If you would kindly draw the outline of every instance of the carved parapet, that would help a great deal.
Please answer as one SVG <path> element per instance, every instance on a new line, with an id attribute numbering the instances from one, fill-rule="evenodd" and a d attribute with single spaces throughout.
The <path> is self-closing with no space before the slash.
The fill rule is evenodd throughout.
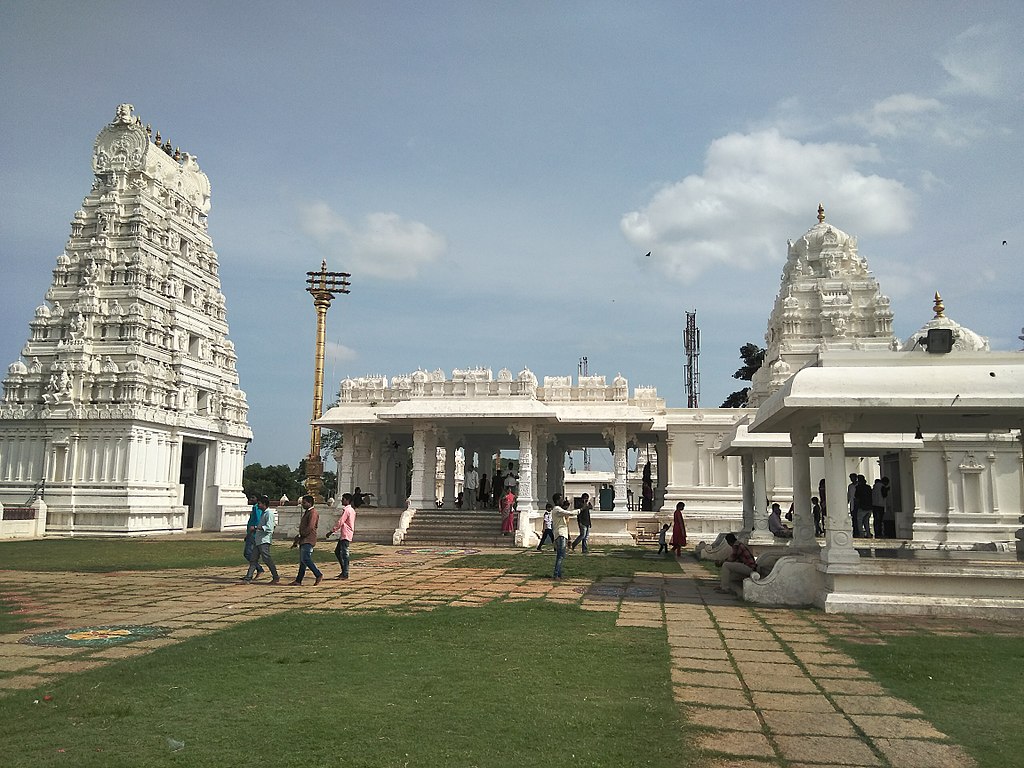
<path id="1" fill-rule="evenodd" d="M 761 575 L 762 568 L 761 561 L 769 555 L 765 554 L 758 558 L 758 570 L 743 582 L 743 600 L 762 605 L 787 606 L 807 606 L 822 603 L 825 587 L 824 577 L 818 567 L 821 559 L 814 555 L 778 555 L 766 576 Z"/>

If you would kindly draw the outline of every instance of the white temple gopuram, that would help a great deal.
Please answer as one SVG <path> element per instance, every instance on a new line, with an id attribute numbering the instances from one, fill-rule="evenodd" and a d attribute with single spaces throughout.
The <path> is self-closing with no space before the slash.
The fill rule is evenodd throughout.
<path id="1" fill-rule="evenodd" d="M 124 103 L 95 140 L 92 164 L 96 180 L 71 223 L 71 235 L 53 270 L 52 283 L 29 325 L 29 335 L 20 359 L 9 365 L 0 406 L 0 503 L 19 506 L 43 497 L 47 534 L 133 534 L 218 529 L 243 522 L 248 509 L 241 487 L 244 456 L 250 437 L 245 394 L 240 389 L 216 257 L 207 229 L 211 185 L 195 159 L 151 133 Z"/>

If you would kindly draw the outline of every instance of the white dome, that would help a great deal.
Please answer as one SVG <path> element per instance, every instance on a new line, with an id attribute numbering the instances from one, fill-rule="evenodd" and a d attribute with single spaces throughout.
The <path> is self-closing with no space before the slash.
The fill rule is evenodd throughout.
<path id="1" fill-rule="evenodd" d="M 936 293 L 934 306 L 935 316 L 916 332 L 906 339 L 901 347 L 901 351 L 914 351 L 927 352 L 926 346 L 922 344 L 922 339 L 927 337 L 928 331 L 934 329 L 948 329 L 952 331 L 953 344 L 952 349 L 958 352 L 989 352 L 990 348 L 988 339 L 963 326 L 944 315 L 944 306 L 940 295 Z"/>

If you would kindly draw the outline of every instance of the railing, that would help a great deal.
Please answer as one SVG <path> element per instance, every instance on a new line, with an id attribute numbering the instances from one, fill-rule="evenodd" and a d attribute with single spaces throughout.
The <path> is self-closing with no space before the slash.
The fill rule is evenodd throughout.
<path id="1" fill-rule="evenodd" d="M 36 509 L 29 506 L 20 507 L 10 506 L 3 506 L 2 521 L 17 521 L 32 520 L 36 519 Z"/>

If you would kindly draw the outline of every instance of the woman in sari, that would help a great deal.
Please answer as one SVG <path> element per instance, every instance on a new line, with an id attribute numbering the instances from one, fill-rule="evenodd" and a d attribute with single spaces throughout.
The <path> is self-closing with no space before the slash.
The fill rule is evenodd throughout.
<path id="1" fill-rule="evenodd" d="M 513 520 L 514 516 L 514 506 L 516 498 L 510 488 L 500 499 L 499 507 L 502 518 L 502 535 L 508 535 L 514 532 L 514 528 Z"/>
<path id="2" fill-rule="evenodd" d="M 686 547 L 686 533 L 685 524 L 682 516 L 682 512 L 685 507 L 685 503 L 681 501 L 677 503 L 673 518 L 671 542 L 671 548 L 676 557 L 680 557 L 682 547 Z"/>

